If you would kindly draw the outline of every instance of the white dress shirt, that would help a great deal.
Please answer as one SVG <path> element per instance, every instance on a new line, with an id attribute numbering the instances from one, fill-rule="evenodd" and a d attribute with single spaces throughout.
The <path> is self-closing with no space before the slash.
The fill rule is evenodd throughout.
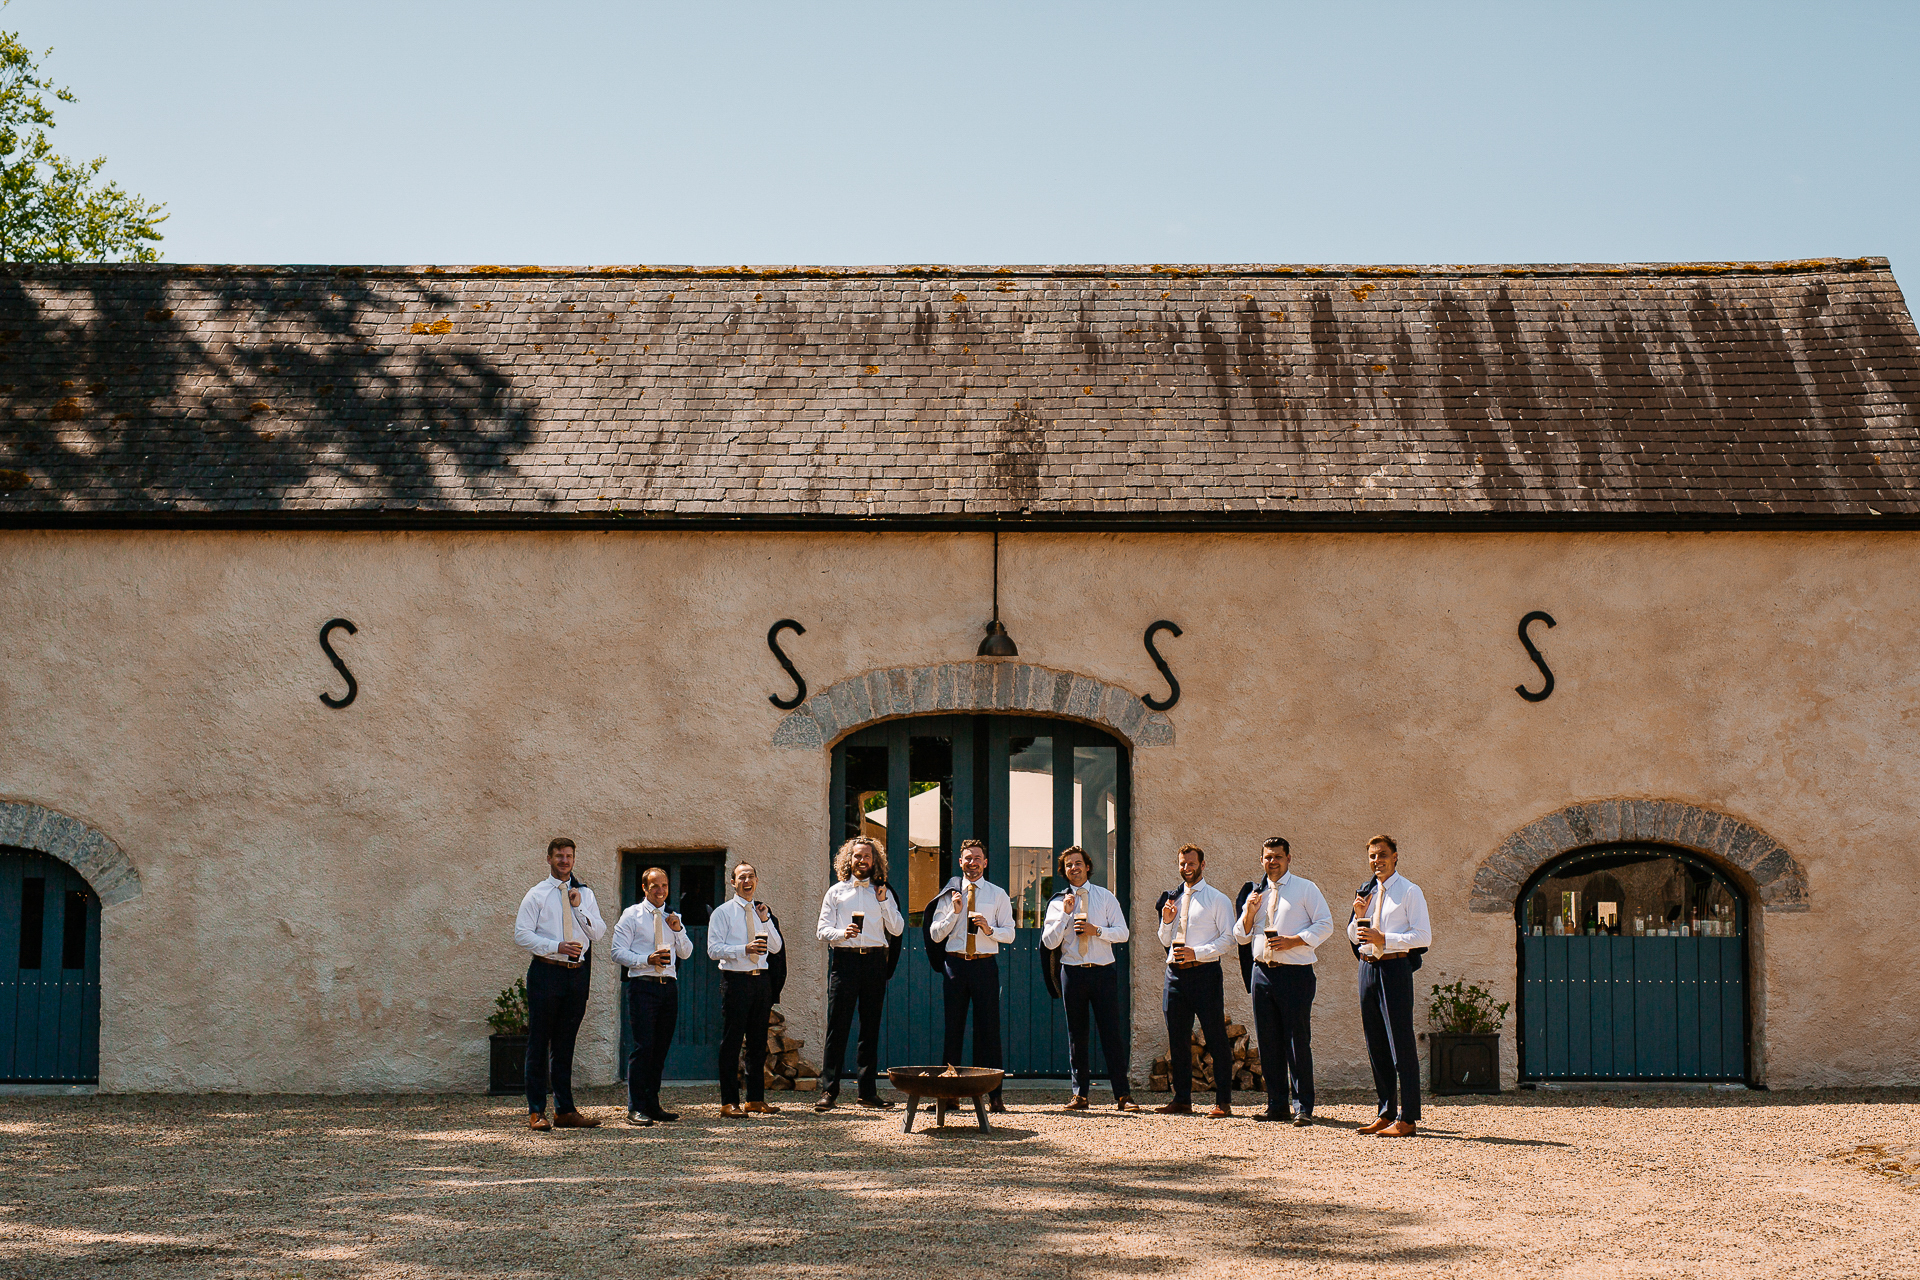
<path id="1" fill-rule="evenodd" d="M 628 977 L 655 976 L 677 978 L 677 962 L 692 955 L 692 940 L 683 928 L 676 929 L 664 919 L 672 912 L 664 906 L 656 909 L 649 901 L 643 899 L 624 910 L 614 927 L 611 948 L 614 961 L 627 967 Z M 655 950 L 656 922 L 664 932 L 669 958 L 666 964 L 657 968 L 648 964 L 648 958 Z"/>
<path id="2" fill-rule="evenodd" d="M 565 927 L 562 912 L 571 909 L 574 918 L 573 939 L 584 947 L 578 960 L 586 962 L 591 943 L 604 935 L 606 926 L 597 908 L 597 902 L 591 889 L 580 885 L 581 905 L 570 908 L 566 905 L 569 883 L 549 876 L 528 891 L 519 907 L 515 928 L 515 943 L 533 955 L 567 961 L 560 949 L 565 939 Z"/>
<path id="3" fill-rule="evenodd" d="M 1186 905 L 1187 929 L 1185 944 L 1193 950 L 1196 964 L 1217 961 L 1234 947 L 1234 913 L 1232 900 L 1203 879 L 1170 900 L 1176 909 L 1175 921 L 1161 923 L 1158 932 L 1159 944 L 1168 948 L 1166 963 L 1172 965 L 1183 899 L 1191 899 Z"/>
<path id="4" fill-rule="evenodd" d="M 1334 927 L 1329 907 L 1322 893 L 1312 881 L 1288 872 L 1276 883 L 1263 878 L 1254 888 L 1263 895 L 1250 930 L 1242 931 L 1246 922 L 1244 910 L 1236 914 L 1234 934 L 1237 944 L 1253 944 L 1255 961 L 1267 964 L 1312 965 L 1316 958 L 1315 949 L 1332 935 Z M 1269 953 L 1264 932 L 1270 928 L 1282 937 L 1298 936 L 1304 945 Z"/>
<path id="5" fill-rule="evenodd" d="M 1051 900 L 1042 928 L 1041 944 L 1048 949 L 1059 948 L 1062 966 L 1110 965 L 1114 962 L 1113 945 L 1128 941 L 1129 930 L 1116 895 L 1090 882 L 1078 888 L 1071 887 Z M 1064 909 L 1067 892 L 1076 895 L 1076 912 L 1084 908 L 1089 923 L 1098 931 L 1087 938 L 1087 953 L 1082 957 L 1077 946 L 1081 937 L 1073 931 L 1073 916 Z"/>
<path id="6" fill-rule="evenodd" d="M 1382 931 L 1386 939 L 1385 949 L 1370 943 L 1361 944 L 1358 935 L 1358 917 L 1350 921 L 1346 931 L 1349 941 L 1359 945 L 1363 954 L 1376 956 L 1406 952 L 1416 948 L 1430 948 L 1432 941 L 1431 924 L 1423 893 L 1419 887 L 1396 872 L 1382 885 L 1377 884 L 1369 899 L 1373 927 Z"/>
<path id="7" fill-rule="evenodd" d="M 967 949 L 968 930 L 964 904 L 967 884 L 974 888 L 974 913 L 985 917 L 989 922 L 991 931 L 974 934 L 976 955 L 995 955 L 1000 946 L 1012 942 L 1015 931 L 1010 899 L 1006 891 L 982 878 L 972 882 L 956 877 L 949 881 L 939 898 L 930 932 L 936 942 L 944 941 L 946 952 L 964 954 Z M 953 906 L 953 893 L 956 889 L 961 893 L 963 909 L 957 913 Z"/>
<path id="8" fill-rule="evenodd" d="M 771 920 L 761 921 L 753 903 L 736 894 L 712 913 L 708 927 L 707 952 L 722 972 L 749 972 L 766 969 L 767 957 L 782 950 L 783 943 L 777 928 Z M 745 951 L 757 932 L 766 936 L 768 950 L 765 955 L 751 956 Z"/>
<path id="9" fill-rule="evenodd" d="M 898 889 L 888 886 L 886 901 L 880 902 L 869 880 L 850 879 L 831 885 L 824 896 L 817 928 L 817 936 L 831 947 L 862 950 L 886 947 L 888 935 L 898 936 L 904 931 L 905 922 L 899 907 Z M 846 929 L 852 924 L 854 912 L 864 912 L 861 932 L 851 940 L 845 936 Z"/>

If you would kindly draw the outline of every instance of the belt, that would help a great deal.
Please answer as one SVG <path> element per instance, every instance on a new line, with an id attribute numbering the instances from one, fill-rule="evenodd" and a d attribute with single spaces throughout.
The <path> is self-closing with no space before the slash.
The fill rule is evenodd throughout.
<path id="1" fill-rule="evenodd" d="M 991 960 L 997 958 L 997 952 L 978 952 L 972 955 L 961 952 L 947 951 L 946 958 L 952 960 Z"/>
<path id="2" fill-rule="evenodd" d="M 1216 961 L 1202 962 L 1198 961 L 1170 963 L 1167 967 L 1177 970 L 1187 970 L 1202 967 L 1218 967 L 1220 962 Z"/>
<path id="3" fill-rule="evenodd" d="M 1409 959 L 1410 952 L 1400 952 L 1398 953 L 1390 953 L 1380 957 L 1375 957 L 1362 953 L 1360 958 L 1368 963 L 1376 965 L 1389 961 Z"/>
<path id="4" fill-rule="evenodd" d="M 720 971 L 728 977 L 739 977 L 758 976 L 767 972 L 763 969 L 739 970 L 731 970 L 730 969 Z"/>
<path id="5" fill-rule="evenodd" d="M 677 980 L 673 977 L 658 975 L 643 974 L 630 977 L 630 981 L 642 981 L 658 983 L 671 983 Z"/>
<path id="6" fill-rule="evenodd" d="M 583 961 L 565 961 L 535 954 L 534 959 L 541 962 L 568 969 L 576 969 L 581 967 L 587 962 Z"/>
<path id="7" fill-rule="evenodd" d="M 1268 971 L 1292 968 L 1310 968 L 1312 964 L 1306 965 L 1295 965 L 1278 962 L 1255 961 L 1257 967 Z"/>

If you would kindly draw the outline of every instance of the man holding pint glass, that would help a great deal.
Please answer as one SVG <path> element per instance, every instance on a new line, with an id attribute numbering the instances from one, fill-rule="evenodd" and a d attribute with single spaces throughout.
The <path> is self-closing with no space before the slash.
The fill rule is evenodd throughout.
<path id="1" fill-rule="evenodd" d="M 1089 1109 L 1090 1084 L 1089 1013 L 1097 1027 L 1117 1110 L 1136 1111 L 1127 1081 L 1126 1039 L 1120 1009 L 1118 975 L 1113 947 L 1128 940 L 1130 931 L 1116 895 L 1090 881 L 1090 857 L 1076 844 L 1060 852 L 1058 865 L 1069 886 L 1050 901 L 1042 930 L 1042 946 L 1058 952 L 1068 1034 L 1069 1057 L 1073 1096 L 1064 1109 L 1074 1112 Z"/>
<path id="2" fill-rule="evenodd" d="M 856 1054 L 858 1104 L 882 1109 L 893 1105 L 880 1099 L 877 1091 L 879 1030 L 888 976 L 888 937 L 902 934 L 905 923 L 896 894 L 888 888 L 885 852 L 872 840 L 857 836 L 841 845 L 833 861 L 837 882 L 825 893 L 816 936 L 829 945 L 827 1028 L 818 1098 L 813 1110 L 824 1112 L 836 1106 L 847 1039 L 856 1010 L 861 1022 Z"/>
<path id="3" fill-rule="evenodd" d="M 1252 1118 L 1261 1121 L 1289 1121 L 1300 1127 L 1311 1125 L 1315 1101 L 1311 1044 L 1311 1013 L 1316 990 L 1315 949 L 1329 938 L 1335 929 L 1325 897 L 1312 881 L 1290 872 L 1290 846 L 1282 836 L 1265 839 L 1262 850 L 1263 877 L 1243 887 L 1234 934 L 1238 944 L 1252 946 L 1253 965 L 1249 986 L 1268 1104 Z"/>
<path id="4" fill-rule="evenodd" d="M 707 948 L 709 957 L 718 962 L 721 983 L 723 1028 L 717 1064 L 722 1096 L 721 1116 L 731 1118 L 779 1112 L 764 1101 L 764 1074 L 771 995 L 767 956 L 781 952 L 784 945 L 767 904 L 756 900 L 757 870 L 744 860 L 735 866 L 731 877 L 734 894 L 710 916 Z M 746 1101 L 743 1109 L 740 1097 L 743 1046 Z"/>
<path id="5" fill-rule="evenodd" d="M 1355 897 L 1347 934 L 1360 959 L 1359 990 L 1362 1017 L 1378 1098 L 1378 1118 L 1357 1132 L 1388 1137 L 1413 1136 L 1420 1118 L 1420 1104 L 1417 1047 L 1413 1029 L 1413 973 L 1419 953 L 1432 945 L 1431 925 L 1422 889 L 1397 873 L 1397 844 L 1390 836 L 1380 835 L 1369 841 L 1367 854 L 1373 877 Z"/>

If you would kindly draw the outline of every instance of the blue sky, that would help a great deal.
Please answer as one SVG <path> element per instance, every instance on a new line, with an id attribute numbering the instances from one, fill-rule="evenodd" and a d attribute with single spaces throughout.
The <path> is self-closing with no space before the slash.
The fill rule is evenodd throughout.
<path id="1" fill-rule="evenodd" d="M 165 257 L 193 262 L 544 263 L 1572 262 L 1889 255 L 1898 274 L 1919 270 L 1920 4 L 1065 4 L 564 4 L 15 0 L 0 15 L 81 98 L 62 109 L 55 141 L 69 153 L 108 155 L 111 175 L 170 208 Z"/>

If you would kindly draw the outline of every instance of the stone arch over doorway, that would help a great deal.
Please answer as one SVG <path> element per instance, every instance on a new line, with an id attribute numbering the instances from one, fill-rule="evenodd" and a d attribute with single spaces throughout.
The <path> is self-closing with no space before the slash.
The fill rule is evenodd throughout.
<path id="1" fill-rule="evenodd" d="M 780 721 L 773 735 L 773 746 L 794 749 L 820 749 L 860 726 L 891 718 L 948 713 L 997 713 L 1058 716 L 1089 722 L 1111 731 L 1136 748 L 1167 746 L 1174 743 L 1174 726 L 1166 714 L 1149 710 L 1137 693 L 1086 675 L 993 658 L 922 666 L 878 669 L 844 679 L 815 694 Z"/>
<path id="2" fill-rule="evenodd" d="M 1771 914 L 1809 911 L 1806 871 L 1788 849 L 1754 825 L 1727 814 L 1683 802 L 1660 800 L 1608 800 L 1569 806 L 1531 822 L 1511 835 L 1476 867 L 1469 909 L 1477 914 L 1512 914 L 1520 891 L 1540 868 L 1567 853 L 1590 846 L 1640 841 L 1677 847 L 1705 855 L 1749 879 L 1754 902 Z"/>
<path id="3" fill-rule="evenodd" d="M 70 866 L 85 879 L 105 908 L 134 899 L 142 892 L 141 878 L 131 859 L 109 836 L 79 820 L 36 804 L 0 801 L 0 844 L 44 853 Z"/>

